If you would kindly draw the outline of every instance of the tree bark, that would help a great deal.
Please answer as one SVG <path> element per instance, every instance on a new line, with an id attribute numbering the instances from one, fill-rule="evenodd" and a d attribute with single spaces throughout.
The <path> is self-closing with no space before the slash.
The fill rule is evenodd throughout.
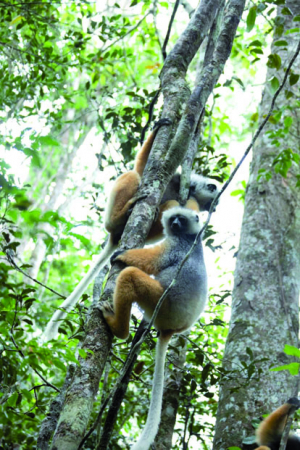
<path id="1" fill-rule="evenodd" d="M 293 360 L 283 352 L 285 344 L 298 346 L 298 312 L 300 269 L 300 189 L 295 187 L 300 166 L 292 167 L 286 179 L 273 171 L 273 160 L 285 148 L 289 147 L 299 154 L 300 122 L 299 110 L 295 109 L 296 95 L 288 100 L 283 93 L 278 98 L 276 108 L 293 117 L 293 123 L 288 134 L 281 141 L 279 146 L 272 145 L 272 137 L 269 133 L 277 129 L 269 122 L 254 148 L 249 181 L 246 193 L 245 208 L 232 297 L 232 313 L 224 357 L 223 367 L 225 371 L 221 386 L 214 442 L 214 450 L 224 450 L 231 446 L 242 446 L 244 439 L 249 438 L 243 443 L 255 442 L 252 420 L 276 408 L 294 394 L 297 380 L 288 371 L 270 372 L 269 368 L 287 364 Z M 284 71 L 296 48 L 299 38 L 299 34 L 291 34 L 284 37 L 289 43 L 288 52 L 273 44 L 279 38 L 275 35 L 271 51 L 280 55 L 282 60 L 281 70 L 268 69 L 267 80 L 274 75 L 282 80 Z M 260 116 L 264 116 L 269 108 L 272 95 L 267 81 L 262 97 Z M 300 3 L 295 0 L 287 4 L 295 15 L 300 13 Z M 264 178 L 257 179 L 261 169 L 272 172 L 272 178 L 268 181 Z M 293 16 L 280 16 L 285 18 L 287 28 L 293 28 Z M 293 68 L 297 73 L 300 68 L 299 56 Z"/>

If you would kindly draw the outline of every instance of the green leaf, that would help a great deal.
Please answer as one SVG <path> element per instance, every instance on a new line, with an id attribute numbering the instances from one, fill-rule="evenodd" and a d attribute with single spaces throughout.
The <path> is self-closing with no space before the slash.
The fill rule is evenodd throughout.
<path id="1" fill-rule="evenodd" d="M 285 40 L 279 40 L 275 42 L 274 45 L 277 46 L 287 46 L 288 44 L 289 43 Z"/>
<path id="2" fill-rule="evenodd" d="M 79 347 L 78 352 L 81 358 L 86 359 L 87 355 L 87 353 L 84 349 L 80 348 Z"/>
<path id="3" fill-rule="evenodd" d="M 14 392 L 7 400 L 7 404 L 11 407 L 15 407 L 18 399 L 18 392 Z"/>
<path id="4" fill-rule="evenodd" d="M 268 58 L 267 66 L 270 68 L 274 68 L 278 70 L 280 69 L 281 65 L 281 59 L 279 55 L 277 54 L 270 54 Z"/>
<path id="5" fill-rule="evenodd" d="M 279 81 L 277 78 L 278 77 L 273 76 L 275 77 L 272 77 L 270 81 L 271 89 L 272 94 L 274 94 L 277 90 L 279 87 L 280 86 Z"/>
<path id="6" fill-rule="evenodd" d="M 247 26 L 246 31 L 249 32 L 252 30 L 255 24 L 256 17 L 257 13 L 257 8 L 258 7 L 254 6 L 252 7 L 251 7 L 248 13 L 246 21 Z"/>
<path id="7" fill-rule="evenodd" d="M 70 232 L 69 235 L 74 237 L 80 241 L 80 242 L 86 246 L 89 246 L 90 244 L 90 239 L 86 238 L 86 237 L 79 234 Z"/>
<path id="8" fill-rule="evenodd" d="M 251 42 L 248 46 L 249 47 L 253 46 L 257 47 L 261 47 L 262 46 L 262 42 L 258 40 L 255 40 Z"/>
<path id="9" fill-rule="evenodd" d="M 299 358 L 300 358 L 300 349 L 294 346 L 286 344 L 284 348 L 284 353 L 291 356 L 295 356 Z"/>
<path id="10" fill-rule="evenodd" d="M 286 117 L 284 119 L 284 125 L 286 128 L 290 128 L 290 126 L 291 126 L 293 122 L 293 118 L 290 116 Z"/>
<path id="11" fill-rule="evenodd" d="M 283 7 L 281 11 L 281 14 L 286 15 L 292 15 L 292 14 L 291 10 L 287 7 Z"/>
<path id="12" fill-rule="evenodd" d="M 291 73 L 293 74 L 290 74 L 289 78 L 289 82 L 291 86 L 296 84 L 297 83 L 299 79 L 299 75 L 297 74 Z"/>
<path id="13" fill-rule="evenodd" d="M 294 376 L 298 375 L 299 371 L 299 369 L 300 363 L 294 363 L 296 362 L 274 368 L 271 368 L 270 371 L 278 371 L 289 370 L 290 374 Z"/>

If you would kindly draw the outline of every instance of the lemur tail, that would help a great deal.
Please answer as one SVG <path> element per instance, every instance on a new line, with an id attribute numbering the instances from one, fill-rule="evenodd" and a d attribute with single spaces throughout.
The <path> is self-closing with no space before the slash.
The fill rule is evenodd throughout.
<path id="1" fill-rule="evenodd" d="M 79 283 L 74 290 L 63 302 L 60 306 L 65 311 L 58 310 L 54 313 L 47 326 L 44 333 L 44 340 L 50 340 L 56 338 L 58 331 L 60 321 L 66 317 L 68 311 L 70 311 L 85 291 L 90 283 L 95 279 L 100 270 L 105 264 L 107 260 L 111 255 L 116 247 L 113 243 L 111 239 L 109 239 L 105 247 L 98 257 L 95 264 L 91 267 L 89 271 Z"/>
<path id="2" fill-rule="evenodd" d="M 163 393 L 164 381 L 164 368 L 167 349 L 170 337 L 163 337 L 160 335 L 156 348 L 155 369 L 154 373 L 152 389 L 150 406 L 147 419 L 146 424 L 138 440 L 131 448 L 131 450 L 148 450 L 150 446 L 153 442 L 157 433 L 160 421 L 161 415 Z"/>

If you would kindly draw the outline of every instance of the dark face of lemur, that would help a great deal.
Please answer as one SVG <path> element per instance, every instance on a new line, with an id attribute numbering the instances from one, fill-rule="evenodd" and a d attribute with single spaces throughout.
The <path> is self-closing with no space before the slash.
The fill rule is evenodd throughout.
<path id="1" fill-rule="evenodd" d="M 209 211 L 212 203 L 217 194 L 218 189 L 217 185 L 212 183 L 208 183 L 206 178 L 196 174 L 191 174 L 191 182 L 189 192 L 189 197 L 193 197 L 197 199 L 201 204 L 201 211 Z"/>
<path id="2" fill-rule="evenodd" d="M 189 219 L 182 215 L 178 214 L 173 216 L 169 219 L 169 226 L 173 233 L 173 234 L 178 236 L 181 235 L 191 234 L 193 235 L 197 234 L 197 228 L 191 227 L 191 224 Z M 194 216 L 194 221 L 199 224 L 199 217 L 196 213 Z"/>

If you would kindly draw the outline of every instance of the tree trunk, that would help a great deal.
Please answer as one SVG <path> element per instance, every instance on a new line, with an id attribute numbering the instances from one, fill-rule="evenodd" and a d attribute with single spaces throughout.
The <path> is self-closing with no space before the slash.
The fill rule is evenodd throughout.
<path id="1" fill-rule="evenodd" d="M 246 193 L 245 208 L 232 297 L 232 313 L 224 357 L 223 367 L 225 372 L 221 388 L 214 442 L 214 450 L 225 449 L 231 446 L 241 446 L 245 438 L 254 437 L 253 419 L 271 411 L 295 394 L 297 380 L 288 371 L 270 372 L 270 368 L 290 363 L 293 359 L 282 352 L 286 344 L 298 346 L 298 316 L 300 265 L 300 189 L 296 188 L 297 176 L 299 180 L 299 166 L 295 165 L 288 173 L 287 179 L 275 173 L 273 163 L 275 157 L 288 147 L 299 153 L 300 121 L 299 112 L 296 108 L 296 95 L 288 99 L 282 92 L 276 104 L 276 109 L 283 111 L 281 122 L 277 123 L 275 128 L 269 121 L 254 149 L 249 181 Z M 275 35 L 271 53 L 278 53 L 282 60 L 281 70 L 268 69 L 267 80 L 276 75 L 281 80 L 298 43 L 299 35 L 295 33 L 284 37 L 289 43 L 287 52 L 281 47 L 275 47 L 274 42 L 280 38 Z M 273 138 L 268 132 L 274 132 L 283 126 L 283 118 L 290 116 L 294 119 L 292 125 L 280 141 L 280 146 L 272 145 Z M 267 81 L 262 98 L 260 115 L 261 119 L 269 109 L 272 96 L 270 92 L 270 85 Z M 295 0 L 287 5 L 295 15 L 300 13 L 300 3 Z M 258 179 L 261 169 L 272 172 L 272 177 L 267 181 L 265 177 Z M 293 16 L 285 15 L 287 28 L 294 28 Z M 300 61 L 299 56 L 294 65 L 293 70 L 299 73 Z M 285 89 L 294 90 L 287 85 Z"/>

